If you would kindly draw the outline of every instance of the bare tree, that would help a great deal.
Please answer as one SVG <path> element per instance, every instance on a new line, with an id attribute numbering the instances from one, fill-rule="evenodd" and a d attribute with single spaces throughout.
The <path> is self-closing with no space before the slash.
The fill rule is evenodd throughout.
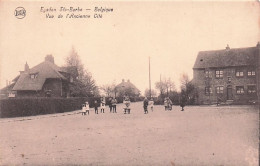
<path id="1" fill-rule="evenodd" d="M 153 97 L 157 96 L 157 94 L 155 90 L 153 89 L 151 89 L 151 93 L 151 97 Z M 147 97 L 150 97 L 150 90 L 148 89 L 146 89 L 145 92 L 145 94 L 143 94 Z"/>
<path id="2" fill-rule="evenodd" d="M 173 81 L 172 82 L 170 78 L 169 78 L 167 79 L 166 79 L 163 81 L 156 82 L 155 86 L 157 90 L 158 89 L 160 91 L 160 95 L 165 95 L 165 93 L 168 97 L 169 93 L 169 92 L 176 91 L 175 85 Z"/>
<path id="3" fill-rule="evenodd" d="M 104 84 L 106 85 L 102 85 L 100 88 L 106 95 L 107 97 L 111 97 L 115 91 L 115 84 Z"/>

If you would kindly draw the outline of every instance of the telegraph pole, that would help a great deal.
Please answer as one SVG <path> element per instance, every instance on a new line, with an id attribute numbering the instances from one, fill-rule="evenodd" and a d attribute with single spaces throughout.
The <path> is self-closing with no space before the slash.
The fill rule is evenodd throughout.
<path id="1" fill-rule="evenodd" d="M 150 69 L 150 55 L 149 58 L 149 86 L 150 98 L 151 100 L 151 77 L 150 72 L 151 74 Z"/>

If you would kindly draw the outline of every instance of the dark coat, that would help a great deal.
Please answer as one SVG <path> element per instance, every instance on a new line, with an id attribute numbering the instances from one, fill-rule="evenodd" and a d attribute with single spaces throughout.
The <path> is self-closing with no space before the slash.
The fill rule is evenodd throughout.
<path id="1" fill-rule="evenodd" d="M 148 99 L 145 99 L 143 102 L 143 106 L 146 108 L 147 107 L 149 102 Z"/>
<path id="2" fill-rule="evenodd" d="M 97 102 L 98 103 L 94 103 L 94 108 L 98 108 L 100 104 Z"/>
<path id="3" fill-rule="evenodd" d="M 182 95 L 180 99 L 180 106 L 183 107 L 186 105 L 187 100 L 185 95 Z"/>

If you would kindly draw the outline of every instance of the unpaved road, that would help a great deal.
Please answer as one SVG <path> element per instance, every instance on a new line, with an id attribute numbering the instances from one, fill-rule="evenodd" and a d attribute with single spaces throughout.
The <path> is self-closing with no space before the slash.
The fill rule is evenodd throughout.
<path id="1" fill-rule="evenodd" d="M 258 109 L 253 106 L 223 106 L 219 107 L 205 106 L 195 106 L 185 107 L 185 111 L 181 112 L 179 107 L 175 106 L 172 111 L 164 111 L 163 106 L 155 106 L 155 111 L 144 114 L 142 108 L 142 103 L 132 103 L 132 110 L 131 114 L 123 114 L 122 105 L 118 105 L 118 114 L 111 113 L 106 109 L 104 114 L 95 115 L 92 109 L 89 116 L 82 116 L 76 112 L 51 115 L 46 115 L 30 117 L 0 119 L 0 165 L 94 165 L 116 165 L 120 166 L 125 165 L 145 165 L 163 166 L 196 165 L 200 166 L 207 165 L 243 166 L 250 165 L 258 165 L 258 128 L 259 124 L 258 119 Z"/>

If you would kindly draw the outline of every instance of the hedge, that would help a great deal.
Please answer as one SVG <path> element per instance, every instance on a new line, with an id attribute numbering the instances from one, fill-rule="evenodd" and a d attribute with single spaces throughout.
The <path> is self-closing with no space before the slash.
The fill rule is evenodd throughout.
<path id="1" fill-rule="evenodd" d="M 84 97 L 86 98 L 14 98 L 4 99 L 0 100 L 0 118 L 14 117 L 31 116 L 37 115 L 48 114 L 67 112 L 76 110 L 81 109 L 82 104 L 88 101 L 90 105 L 90 107 L 93 107 L 94 102 L 96 99 L 100 103 L 100 97 L 88 97 L 90 98 Z M 133 102 L 143 100 L 140 98 L 131 98 L 132 103 Z M 118 103 L 122 103 L 124 99 L 120 98 L 117 98 Z M 108 99 L 105 100 L 108 101 Z"/>

